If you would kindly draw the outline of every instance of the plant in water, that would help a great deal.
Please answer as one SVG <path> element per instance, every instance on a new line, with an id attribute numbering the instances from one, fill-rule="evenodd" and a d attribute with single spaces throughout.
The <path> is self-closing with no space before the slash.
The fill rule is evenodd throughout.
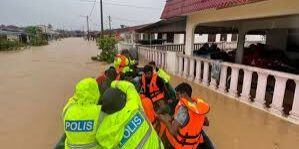
<path id="1" fill-rule="evenodd" d="M 98 60 L 103 61 L 110 63 L 112 63 L 114 60 L 115 55 L 116 57 L 117 51 L 116 47 L 115 45 L 117 44 L 117 40 L 113 37 L 109 36 L 106 36 L 97 40 L 97 44 L 100 50 L 101 50 L 101 54 L 98 56 Z"/>

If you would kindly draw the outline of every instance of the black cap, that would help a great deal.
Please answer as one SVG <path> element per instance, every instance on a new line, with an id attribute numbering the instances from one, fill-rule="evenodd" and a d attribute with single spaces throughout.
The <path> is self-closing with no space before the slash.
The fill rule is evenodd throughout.
<path id="1" fill-rule="evenodd" d="M 121 110 L 126 104 L 126 96 L 123 92 L 118 89 L 108 88 L 104 93 L 100 99 L 102 104 L 102 111 L 108 114 L 112 114 Z"/>

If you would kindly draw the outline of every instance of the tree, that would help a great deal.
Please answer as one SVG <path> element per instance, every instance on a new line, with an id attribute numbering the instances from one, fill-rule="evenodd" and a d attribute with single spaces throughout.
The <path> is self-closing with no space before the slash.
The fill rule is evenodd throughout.
<path id="1" fill-rule="evenodd" d="M 109 63 L 112 63 L 114 60 L 115 55 L 116 57 L 117 51 L 117 50 L 115 46 L 117 44 L 117 40 L 113 37 L 109 36 L 106 36 L 97 40 L 97 44 L 100 50 L 101 50 L 101 55 L 100 53 L 99 60 L 101 61 L 105 61 Z"/>
<path id="2" fill-rule="evenodd" d="M 48 43 L 48 42 L 44 36 L 43 36 L 41 28 L 33 26 L 28 26 L 30 27 L 26 27 L 25 30 L 28 35 L 30 39 L 30 40 L 29 44 L 35 46 L 47 45 Z"/>

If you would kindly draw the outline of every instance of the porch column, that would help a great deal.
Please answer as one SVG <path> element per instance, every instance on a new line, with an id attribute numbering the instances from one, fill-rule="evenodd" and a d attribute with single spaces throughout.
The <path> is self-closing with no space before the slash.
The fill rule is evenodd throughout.
<path id="1" fill-rule="evenodd" d="M 237 45 L 236 56 L 235 61 L 236 63 L 240 63 L 241 64 L 243 59 L 244 49 L 245 39 L 246 31 L 243 29 L 239 29 L 238 40 Z"/>
<path id="2" fill-rule="evenodd" d="M 271 106 L 270 111 L 275 114 L 281 116 L 283 113 L 283 103 L 285 92 L 287 80 L 287 78 L 286 78 L 275 76 L 275 85 L 273 97 L 272 104 L 269 106 Z"/>
<path id="3" fill-rule="evenodd" d="M 188 55 L 192 55 L 193 51 L 194 37 L 194 32 L 196 25 L 194 25 L 190 23 L 189 24 L 187 19 L 186 31 L 186 35 L 185 40 L 186 40 L 185 47 L 185 54 Z"/>
<path id="4" fill-rule="evenodd" d="M 252 76 L 253 72 L 249 70 L 244 70 L 243 86 L 242 90 L 241 97 L 240 96 L 241 101 L 248 102 L 250 102 L 250 93 L 252 80 Z"/>
<path id="5" fill-rule="evenodd" d="M 295 80 L 296 86 L 295 91 L 293 104 L 292 109 L 290 112 L 289 120 L 290 118 L 290 120 L 295 122 L 295 123 L 299 124 L 299 80 Z"/>
<path id="6" fill-rule="evenodd" d="M 229 68 L 225 65 L 222 65 L 221 68 L 220 76 L 219 89 L 221 92 L 226 93 L 226 88 L 227 74 L 227 68 Z"/>
<path id="7" fill-rule="evenodd" d="M 258 72 L 258 80 L 256 92 L 256 96 L 254 100 L 254 105 L 259 108 L 262 109 L 264 108 L 265 100 L 266 89 L 267 83 L 268 74 L 262 72 Z"/>
<path id="8" fill-rule="evenodd" d="M 237 86 L 238 88 L 239 73 L 239 68 L 231 67 L 231 79 L 230 83 L 229 94 L 234 97 L 237 97 L 238 96 L 237 92 L 238 94 Z"/>

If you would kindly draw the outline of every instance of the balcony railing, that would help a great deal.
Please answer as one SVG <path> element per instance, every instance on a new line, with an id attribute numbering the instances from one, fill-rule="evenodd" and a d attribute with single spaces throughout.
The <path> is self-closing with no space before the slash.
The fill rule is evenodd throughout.
<path id="1" fill-rule="evenodd" d="M 234 98 L 237 100 L 285 119 L 295 123 L 299 125 L 299 75 L 292 74 L 254 67 L 212 60 L 199 57 L 187 56 L 180 53 L 167 52 L 147 47 L 139 48 L 139 52 L 146 60 L 153 60 L 173 74 L 180 76 L 194 82 L 208 87 L 221 93 Z M 271 91 L 272 97 L 270 101 L 266 99 L 266 94 L 270 88 L 274 91 Z M 286 108 L 285 103 L 290 104 L 289 112 L 285 112 Z M 292 95 L 286 98 L 286 92 Z M 276 83 L 268 84 L 273 77 L 272 81 Z M 289 82 L 293 82 L 294 85 L 289 85 Z"/>
<path id="2" fill-rule="evenodd" d="M 180 52 L 184 52 L 185 48 L 185 45 L 183 44 L 167 44 L 165 45 L 142 45 L 139 47 L 145 47 L 154 49 L 164 51 Z"/>

